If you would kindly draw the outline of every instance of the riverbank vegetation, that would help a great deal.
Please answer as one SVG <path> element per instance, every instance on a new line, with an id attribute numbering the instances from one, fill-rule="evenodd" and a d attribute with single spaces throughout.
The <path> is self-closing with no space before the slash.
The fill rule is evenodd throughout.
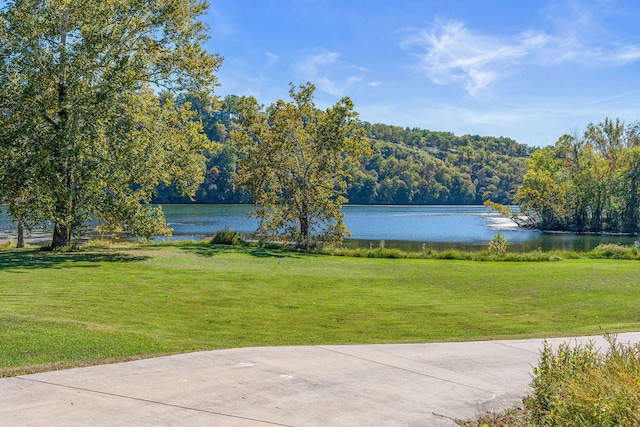
<path id="1" fill-rule="evenodd" d="M 27 372 L 188 351 L 250 346 L 417 342 L 580 335 L 637 330 L 640 324 L 637 314 L 637 265 L 634 261 L 580 258 L 553 262 L 484 262 L 429 259 L 376 259 L 332 256 L 280 250 L 257 246 L 227 246 L 184 242 L 167 244 L 87 245 L 74 252 L 44 252 L 38 249 L 0 251 L 0 334 L 0 373 L 4 376 Z"/>
<path id="2" fill-rule="evenodd" d="M 337 256 L 361 258 L 420 259 L 442 259 L 455 260 L 528 262 L 541 261 L 557 261 L 565 259 L 580 259 L 578 258 L 640 260 L 640 245 L 637 241 L 633 245 L 610 244 L 601 244 L 587 252 L 559 251 L 547 251 L 537 250 L 525 252 L 510 252 L 507 240 L 499 233 L 487 243 L 487 247 L 481 250 L 471 252 L 452 249 L 440 251 L 434 250 L 423 243 L 421 251 L 410 251 L 387 247 L 385 241 L 381 240 L 378 245 L 367 248 L 352 248 L 340 245 L 336 246 L 322 241 L 305 240 L 289 243 L 258 241 L 248 241 L 245 235 L 234 230 L 226 229 L 215 233 L 209 243 L 214 244 L 237 246 L 267 247 L 278 250 Z"/>
<path id="3" fill-rule="evenodd" d="M 636 233 L 640 230 L 640 123 L 626 125 L 618 120 L 606 119 L 603 123 L 589 125 L 583 134 L 562 136 L 555 145 L 535 151 L 527 162 L 527 171 L 514 198 L 520 209 L 515 212 L 497 206 L 501 212 L 511 216 L 519 225 L 545 230 Z"/>

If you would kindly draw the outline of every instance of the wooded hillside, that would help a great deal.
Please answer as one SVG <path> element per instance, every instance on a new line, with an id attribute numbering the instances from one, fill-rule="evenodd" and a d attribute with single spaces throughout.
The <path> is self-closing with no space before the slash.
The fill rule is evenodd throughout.
<path id="1" fill-rule="evenodd" d="M 487 200 L 510 205 L 523 177 L 526 159 L 535 149 L 505 137 L 469 135 L 457 136 L 452 133 L 363 122 L 363 126 L 374 154 L 351 166 L 352 179 L 348 185 L 347 196 L 350 204 L 481 204 Z M 236 170 L 237 153 L 233 142 L 229 137 L 236 111 L 237 97 L 228 95 L 223 101 L 219 111 L 211 113 L 195 105 L 203 122 L 205 130 L 210 139 L 221 143 L 221 148 L 208 156 L 206 177 L 195 196 L 196 203 L 249 203 L 250 198 L 247 192 L 234 186 L 234 177 Z M 160 203 L 189 203 L 189 199 L 180 195 L 171 187 L 161 187 L 154 201 Z"/>

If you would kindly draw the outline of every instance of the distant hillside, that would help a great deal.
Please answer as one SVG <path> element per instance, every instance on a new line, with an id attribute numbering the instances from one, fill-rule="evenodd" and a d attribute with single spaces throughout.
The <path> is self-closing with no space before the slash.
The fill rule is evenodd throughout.
<path id="1" fill-rule="evenodd" d="M 502 137 L 458 136 L 448 132 L 436 132 L 415 128 L 411 129 L 381 124 L 363 123 L 374 149 L 373 157 L 363 162 L 354 174 L 354 181 L 349 190 L 350 203 L 399 204 L 481 204 L 486 200 L 500 200 L 508 204 L 522 180 L 525 158 L 531 154 L 532 149 L 511 139 Z"/>
<path id="2" fill-rule="evenodd" d="M 352 167 L 353 179 L 348 188 L 347 196 L 351 204 L 480 204 L 489 199 L 500 204 L 509 204 L 522 181 L 525 160 L 535 150 L 506 137 L 457 136 L 448 132 L 440 132 L 364 122 L 363 125 L 374 153 L 371 157 Z M 208 137 L 222 143 L 222 149 L 209 156 L 206 177 L 195 198 L 195 203 L 250 203 L 248 194 L 244 190 L 234 188 L 233 181 L 237 159 L 233 143 L 228 137 L 228 130 L 232 125 L 234 114 L 233 108 L 236 97 L 231 96 L 224 99 L 221 111 L 211 114 L 199 109 Z M 188 203 L 190 199 L 180 196 L 172 187 L 160 187 L 154 201 L 160 203 Z"/>

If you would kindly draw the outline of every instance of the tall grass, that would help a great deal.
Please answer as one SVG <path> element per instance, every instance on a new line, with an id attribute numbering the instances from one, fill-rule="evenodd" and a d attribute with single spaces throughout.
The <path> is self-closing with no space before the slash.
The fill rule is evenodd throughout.
<path id="1" fill-rule="evenodd" d="M 322 248 L 316 252 L 324 255 L 363 258 L 383 258 L 406 259 L 430 259 L 453 260 L 480 261 L 545 262 L 543 261 L 557 261 L 564 258 L 563 253 L 559 252 L 554 252 L 532 251 L 523 253 L 509 252 L 497 253 L 488 251 L 470 252 L 455 250 L 436 251 L 431 249 L 424 249 L 419 252 L 415 252 L 403 251 L 399 249 L 389 248 L 381 245 L 378 247 L 369 249 L 361 248 L 329 247 Z"/>
<path id="2" fill-rule="evenodd" d="M 580 259 L 578 258 L 640 260 L 640 246 L 638 242 L 628 246 L 617 244 L 601 244 L 589 252 L 581 253 L 565 251 L 547 251 L 537 250 L 526 252 L 509 252 L 506 240 L 499 233 L 489 243 L 487 249 L 481 251 L 469 252 L 454 250 L 437 251 L 429 248 L 424 243 L 421 251 L 405 251 L 400 249 L 387 247 L 385 241 L 381 240 L 377 247 L 367 248 L 349 248 L 342 246 L 333 246 L 314 241 L 304 241 L 296 243 L 283 243 L 259 241 L 255 242 L 248 242 L 242 233 L 229 229 L 217 231 L 209 241 L 210 244 L 217 244 L 235 246 L 254 246 L 285 251 L 302 252 L 334 256 L 361 258 L 414 259 L 431 259 L 477 261 L 539 262 L 560 261 L 564 259 Z"/>
<path id="3" fill-rule="evenodd" d="M 586 254 L 587 257 L 597 259 L 619 259 L 640 260 L 640 249 L 637 241 L 632 245 L 628 246 L 617 244 L 601 244 Z"/>
<path id="4" fill-rule="evenodd" d="M 237 246 L 241 246 L 247 243 L 245 239 L 243 234 L 237 231 L 227 229 L 216 232 L 210 241 L 211 244 L 217 244 Z"/>
<path id="5" fill-rule="evenodd" d="M 596 426 L 640 426 L 640 344 L 626 345 L 617 342 L 615 336 L 606 336 L 610 348 L 604 353 L 599 352 L 593 343 L 571 347 L 564 343 L 555 350 L 546 344 L 541 354 L 539 365 L 534 371 L 535 376 L 532 383 L 533 395 L 524 401 L 532 419 L 537 425 L 558 426 L 578 425 L 583 427 Z"/>

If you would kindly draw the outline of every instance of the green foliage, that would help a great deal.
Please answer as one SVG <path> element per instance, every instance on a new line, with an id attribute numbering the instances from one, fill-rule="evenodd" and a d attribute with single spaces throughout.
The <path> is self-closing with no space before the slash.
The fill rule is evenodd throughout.
<path id="1" fill-rule="evenodd" d="M 536 425 L 555 426 L 579 425 L 584 426 L 640 426 L 640 348 L 640 344 L 626 345 L 617 342 L 615 336 L 606 336 L 610 347 L 604 354 L 598 351 L 593 343 L 571 346 L 562 343 L 555 351 L 546 343 L 534 372 L 535 376 L 532 383 L 533 395 L 524 401 Z"/>
<path id="2" fill-rule="evenodd" d="M 343 98 L 333 106 L 323 111 L 317 109 L 313 100 L 314 86 L 309 83 L 297 89 L 292 85 L 290 92 L 291 102 L 280 100 L 265 111 L 254 98 L 244 98 L 240 100 L 238 128 L 231 132 L 231 136 L 240 149 L 241 157 L 238 162 L 237 185 L 247 188 L 256 204 L 254 215 L 260 219 L 257 235 L 288 241 L 321 240 L 340 242 L 344 235 L 348 235 L 340 208 L 347 200 L 344 196 L 349 175 L 347 167 L 349 161 L 356 161 L 369 152 L 362 136 L 357 113 L 353 111 L 353 104 L 349 98 Z"/>
<path id="3" fill-rule="evenodd" d="M 250 194 L 245 189 L 235 185 L 235 180 L 237 171 L 238 149 L 235 143 L 229 136 L 229 131 L 235 126 L 232 122 L 238 118 L 238 111 L 240 98 L 234 95 L 227 95 L 220 103 L 215 111 L 198 99 L 188 94 L 177 98 L 179 103 L 190 102 L 198 114 L 197 118 L 202 121 L 205 133 L 209 139 L 220 143 L 220 148 L 214 152 L 209 151 L 205 152 L 206 162 L 204 181 L 198 188 L 193 198 L 180 193 L 174 185 L 168 185 L 160 184 L 153 199 L 155 203 L 188 203 L 194 200 L 198 203 L 208 204 L 225 203 L 251 203 Z"/>
<path id="4" fill-rule="evenodd" d="M 534 227 L 545 230 L 630 232 L 634 233 L 640 231 L 640 124 L 627 125 L 619 121 L 606 120 L 596 125 L 589 124 L 583 135 L 563 135 L 554 146 L 535 151 L 527 163 L 527 171 L 515 197 L 515 202 L 520 205 L 520 212 L 513 216 Z"/>
<path id="5" fill-rule="evenodd" d="M 564 259 L 564 253 L 534 251 L 522 253 L 516 253 L 504 252 L 497 255 L 488 251 L 476 252 L 466 252 L 455 250 L 436 251 L 431 249 L 420 252 L 408 252 L 397 249 L 387 248 L 382 244 L 378 247 L 369 249 L 359 248 L 354 249 L 342 247 L 323 247 L 317 252 L 325 255 L 351 257 L 364 258 L 387 258 L 410 259 L 428 259 L 451 260 L 494 261 L 523 262 L 538 262 L 559 261 Z"/>
<path id="6" fill-rule="evenodd" d="M 458 426 L 465 427 L 540 427 L 540 425 L 533 423 L 526 410 L 519 407 L 512 407 L 503 411 L 479 414 L 474 420 L 470 421 L 456 419 L 454 421 Z"/>
<path id="7" fill-rule="evenodd" d="M 628 246 L 616 244 L 601 244 L 586 254 L 587 257 L 592 258 L 596 258 L 603 259 L 601 258 L 618 259 L 640 259 L 640 251 L 637 242 L 634 245 Z"/>
<path id="8" fill-rule="evenodd" d="M 533 150 L 508 138 L 482 137 L 475 135 L 456 136 L 451 133 L 377 124 L 364 123 L 365 130 L 372 142 L 373 156 L 362 163 L 359 174 L 354 174 L 354 181 L 348 195 L 351 203 L 401 204 L 405 203 L 422 204 L 479 204 L 488 199 L 507 203 L 511 201 L 522 179 L 525 159 Z"/>
<path id="9" fill-rule="evenodd" d="M 521 183 L 526 159 L 534 149 L 505 138 L 470 136 L 456 136 L 447 132 L 439 132 L 363 122 L 363 127 L 372 153 L 359 161 L 349 160 L 347 167 L 350 176 L 347 182 L 346 198 L 353 204 L 479 204 L 489 199 L 502 203 L 512 203 L 514 194 Z M 222 101 L 218 111 L 212 112 L 196 107 L 209 139 L 222 142 L 221 150 L 208 155 L 205 181 L 198 189 L 194 199 L 200 203 L 247 203 L 250 197 L 246 190 L 234 185 L 237 168 L 238 154 L 235 142 L 229 137 L 229 133 L 234 127 L 233 121 L 238 118 L 242 99 L 231 94 Z M 188 203 L 190 198 L 179 195 L 171 186 L 161 186 L 156 201 L 160 203 Z"/>
<path id="10" fill-rule="evenodd" d="M 78 245 L 70 244 L 68 245 L 60 246 L 56 246 L 50 245 L 41 247 L 40 249 L 44 252 L 49 252 L 60 253 L 60 254 L 76 252 L 80 250 L 80 248 Z"/>
<path id="11" fill-rule="evenodd" d="M 242 233 L 233 230 L 225 229 L 226 230 L 217 231 L 212 238 L 209 243 L 212 244 L 217 244 L 238 246 L 246 244 L 246 241 Z"/>
<path id="12" fill-rule="evenodd" d="M 29 223 L 47 221 L 55 224 L 52 246 L 67 246 L 84 221 L 91 215 L 105 224 L 145 235 L 169 232 L 160 212 L 147 206 L 158 185 L 174 183 L 179 192 L 192 196 L 202 181 L 205 164 L 205 151 L 215 148 L 203 133 L 202 124 L 197 120 L 189 102 L 175 103 L 174 96 L 190 92 L 210 107 L 216 80 L 214 74 L 221 62 L 221 57 L 206 53 L 201 46 L 207 38 L 199 18 L 206 10 L 207 4 L 202 0 L 142 2 L 130 0 L 71 2 L 67 1 L 15 0 L 6 2 L 0 13 L 0 185 L 1 201 L 8 203 L 11 216 Z"/>
<path id="13" fill-rule="evenodd" d="M 488 249 L 491 254 L 498 255 L 506 253 L 507 249 L 507 241 L 501 233 L 497 233 L 492 240 L 488 243 Z"/>
<path id="14" fill-rule="evenodd" d="M 534 376 L 531 384 L 532 394 L 523 399 L 523 406 L 510 408 L 503 412 L 491 414 L 481 414 L 472 422 L 458 421 L 458 425 L 466 427 L 532 427 L 536 426 L 557 427 L 569 426 L 594 427 L 625 426 L 640 426 L 640 343 L 626 344 L 618 343 L 614 335 L 604 335 L 609 345 L 606 353 L 597 348 L 594 343 L 572 345 L 565 343 L 561 344 L 555 349 L 545 342 L 538 364 L 534 369 Z"/>

